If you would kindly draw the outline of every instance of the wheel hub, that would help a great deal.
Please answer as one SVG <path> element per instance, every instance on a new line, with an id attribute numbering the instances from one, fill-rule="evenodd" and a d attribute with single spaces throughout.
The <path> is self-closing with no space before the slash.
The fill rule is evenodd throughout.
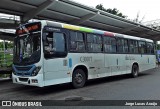
<path id="1" fill-rule="evenodd" d="M 83 76 L 82 75 L 78 73 L 77 75 L 76 73 L 75 79 L 76 83 L 80 84 L 83 80 Z"/>

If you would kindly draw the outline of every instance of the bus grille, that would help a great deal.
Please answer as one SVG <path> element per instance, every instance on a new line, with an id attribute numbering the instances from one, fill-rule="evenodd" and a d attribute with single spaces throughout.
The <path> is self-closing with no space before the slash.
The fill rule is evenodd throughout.
<path id="1" fill-rule="evenodd" d="M 30 73 L 17 73 L 18 76 L 30 76 Z"/>
<path id="2" fill-rule="evenodd" d="M 26 82 L 28 81 L 28 78 L 19 78 L 19 81 Z"/>
<path id="3" fill-rule="evenodd" d="M 19 71 L 28 71 L 33 67 L 17 67 L 15 68 Z"/>

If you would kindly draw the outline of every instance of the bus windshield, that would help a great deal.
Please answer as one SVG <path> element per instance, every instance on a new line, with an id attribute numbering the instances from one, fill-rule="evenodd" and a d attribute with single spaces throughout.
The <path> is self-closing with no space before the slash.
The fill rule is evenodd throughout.
<path id="1" fill-rule="evenodd" d="M 40 50 L 41 52 L 40 47 L 41 46 L 40 35 L 42 34 L 38 33 L 34 33 L 33 35 L 33 33 L 28 35 L 19 36 L 16 38 L 15 39 L 14 44 L 15 42 L 14 47 L 14 58 L 13 60 L 14 64 L 21 65 L 25 65 L 32 64 L 39 61 L 40 59 Z"/>

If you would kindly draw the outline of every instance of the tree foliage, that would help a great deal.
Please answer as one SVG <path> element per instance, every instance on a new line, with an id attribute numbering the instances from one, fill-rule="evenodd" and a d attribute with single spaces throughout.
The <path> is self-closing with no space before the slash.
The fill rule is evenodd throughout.
<path id="1" fill-rule="evenodd" d="M 124 15 L 120 12 L 119 11 L 119 10 L 115 8 L 113 9 L 112 9 L 108 8 L 110 9 L 105 9 L 103 5 L 101 4 L 100 4 L 96 6 L 97 9 L 110 13 L 118 16 L 124 18 L 128 17 Z"/>
<path id="2" fill-rule="evenodd" d="M 8 48 L 13 48 L 13 42 L 6 42 L 5 45 L 5 47 Z M 0 48 L 5 48 L 3 47 L 4 45 L 3 43 L 5 42 L 0 42 Z"/>

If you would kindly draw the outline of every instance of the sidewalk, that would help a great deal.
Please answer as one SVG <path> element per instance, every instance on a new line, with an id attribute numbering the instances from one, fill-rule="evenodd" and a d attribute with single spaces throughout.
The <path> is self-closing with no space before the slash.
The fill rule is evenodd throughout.
<path id="1" fill-rule="evenodd" d="M 12 79 L 8 77 L 6 78 L 0 78 L 0 81 L 10 80 Z"/>

